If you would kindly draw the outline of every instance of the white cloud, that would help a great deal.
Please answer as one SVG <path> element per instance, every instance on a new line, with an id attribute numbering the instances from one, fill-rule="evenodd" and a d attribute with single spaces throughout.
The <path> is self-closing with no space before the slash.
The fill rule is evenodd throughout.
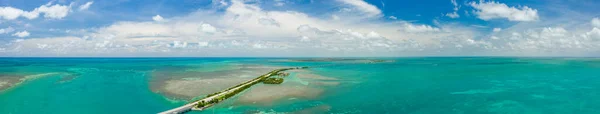
<path id="1" fill-rule="evenodd" d="M 79 7 L 79 11 L 83 11 L 89 9 L 90 7 L 94 2 L 92 1 L 88 1 L 90 2 L 87 2 L 84 4 L 80 6 Z"/>
<path id="2" fill-rule="evenodd" d="M 454 6 L 454 10 L 457 11 L 459 8 L 459 6 L 457 2 L 455 1 L 457 0 L 451 0 L 452 5 Z"/>
<path id="3" fill-rule="evenodd" d="M 451 0 L 452 5 L 454 6 L 453 11 L 454 9 L 454 12 L 445 14 L 445 16 L 447 16 L 451 18 L 458 18 L 461 16 L 456 12 L 458 11 L 460 7 L 456 1 L 457 0 Z"/>
<path id="4" fill-rule="evenodd" d="M 170 53 L 179 53 L 207 51 L 231 54 L 273 54 L 267 50 L 296 50 L 284 55 L 304 55 L 308 54 L 322 56 L 350 56 L 359 55 L 363 56 L 374 55 L 395 55 L 394 51 L 403 50 L 425 50 L 426 45 L 433 45 L 438 42 L 432 38 L 448 36 L 453 33 L 442 33 L 440 28 L 432 27 L 428 25 L 416 25 L 405 22 L 399 23 L 374 20 L 359 23 L 354 21 L 359 17 L 345 17 L 339 20 L 324 19 L 316 18 L 300 12 L 288 11 L 266 11 L 254 4 L 246 4 L 238 0 L 233 0 L 224 13 L 197 11 L 186 16 L 170 18 L 168 22 L 149 21 L 145 22 L 118 22 L 106 27 L 87 32 L 77 33 L 85 36 L 89 36 L 68 45 L 60 44 L 70 41 L 40 42 L 52 39 L 38 40 L 43 38 L 28 38 L 24 43 L 15 43 L 6 49 L 16 52 L 22 52 L 26 46 L 19 45 L 31 45 L 37 49 L 38 44 L 47 44 L 46 49 L 62 48 L 58 50 L 46 50 L 47 53 L 91 54 L 116 55 L 127 53 Z M 72 38 L 56 38 L 56 40 L 72 40 Z M 264 27 L 267 25 L 279 25 L 279 27 Z M 253 50 L 247 47 L 257 47 L 261 50 Z M 458 27 L 448 27 L 457 30 L 463 30 Z M 398 31 L 407 28 L 406 31 Z"/>
<path id="5" fill-rule="evenodd" d="M 545 27 L 543 28 L 533 28 L 522 31 L 513 31 L 503 30 L 504 32 L 492 36 L 490 41 L 492 48 L 502 55 L 512 54 L 513 55 L 534 55 L 557 56 L 584 56 L 592 54 L 594 52 L 600 51 L 600 29 L 594 28 L 588 32 L 571 31 L 561 27 Z"/>
<path id="6" fill-rule="evenodd" d="M 22 32 L 18 32 L 11 35 L 13 36 L 22 37 L 20 38 L 24 37 L 27 37 L 31 34 L 27 31 L 20 31 Z"/>
<path id="7" fill-rule="evenodd" d="M 154 16 L 151 18 L 155 21 L 159 22 L 164 21 L 164 18 L 159 15 L 155 15 L 157 16 Z"/>
<path id="8" fill-rule="evenodd" d="M 307 25 L 301 25 L 297 30 L 302 36 L 301 41 L 306 42 L 312 43 L 314 46 L 327 49 L 333 51 L 351 51 L 349 52 L 358 51 L 385 51 L 396 50 L 397 44 L 390 40 L 383 37 L 378 33 L 373 31 L 366 33 L 357 32 L 349 29 L 347 30 L 332 30 L 328 31 L 317 28 Z M 317 40 L 311 40 L 313 39 L 319 39 Z"/>
<path id="9" fill-rule="evenodd" d="M 553 27 L 546 27 L 548 28 L 543 28 L 541 32 L 540 31 L 539 36 L 533 36 L 538 34 L 533 34 L 529 35 L 532 36 L 534 38 L 541 38 L 558 37 L 562 37 L 566 36 L 567 33 L 568 35 L 568 31 L 566 29 L 559 27 L 551 28 Z"/>
<path id="10" fill-rule="evenodd" d="M 54 19 L 61 19 L 67 16 L 70 11 L 71 6 L 61 5 L 57 4 L 53 5 L 49 3 L 36 8 L 32 11 L 23 11 L 23 10 L 11 7 L 0 7 L 0 17 L 2 17 L 7 20 L 12 20 L 16 19 L 20 17 L 24 17 L 28 19 L 34 19 L 38 17 L 39 17 L 39 15 L 43 13 L 45 18 Z"/>
<path id="11" fill-rule="evenodd" d="M 596 28 L 594 28 L 590 31 L 585 33 L 586 34 L 584 34 L 580 36 L 586 39 L 588 39 L 597 40 L 595 41 L 600 40 L 600 29 Z"/>
<path id="12" fill-rule="evenodd" d="M 409 24 L 405 24 L 404 29 L 400 29 L 406 32 L 413 33 L 417 33 L 430 32 L 434 32 L 441 31 L 439 30 L 441 29 L 437 28 L 427 25 L 417 25 Z"/>
<path id="13" fill-rule="evenodd" d="M 495 36 L 491 36 L 490 39 L 494 40 L 498 40 L 499 38 Z"/>
<path id="14" fill-rule="evenodd" d="M 453 12 L 451 13 L 447 13 L 445 16 L 452 18 L 459 18 L 460 16 L 457 12 Z"/>
<path id="15" fill-rule="evenodd" d="M 596 27 L 600 27 L 600 19 L 598 18 L 593 18 L 591 21 L 592 26 Z"/>
<path id="16" fill-rule="evenodd" d="M 306 36 L 302 36 L 300 40 L 302 42 L 309 42 L 312 40 L 310 38 Z"/>
<path id="17" fill-rule="evenodd" d="M 37 8 L 33 11 L 36 12 L 44 13 L 44 17 L 52 19 L 61 19 L 67 16 L 70 11 L 71 6 L 62 5 L 56 4 L 54 5 L 48 4 L 44 5 L 43 5 L 38 8 Z"/>
<path id="18" fill-rule="evenodd" d="M 211 25 L 209 24 L 202 24 L 201 27 L 201 31 L 208 33 L 213 33 L 217 32 L 217 29 Z"/>
<path id="19" fill-rule="evenodd" d="M 13 20 L 19 17 L 23 14 L 24 11 L 22 10 L 11 7 L 0 7 L 0 17 L 4 17 L 2 18 L 8 20 Z"/>
<path id="20" fill-rule="evenodd" d="M 477 17 L 483 20 L 489 20 L 494 19 L 505 18 L 509 20 L 510 21 L 535 21 L 539 19 L 538 13 L 536 9 L 533 9 L 526 6 L 520 7 L 518 8 L 514 7 L 510 7 L 503 3 L 495 2 L 486 2 L 482 1 L 480 3 L 474 2 L 470 2 L 470 6 L 477 10 L 473 13 L 477 15 Z"/>
<path id="21" fill-rule="evenodd" d="M 377 17 L 381 16 L 382 12 L 380 9 L 373 5 L 366 2 L 367 1 L 361 0 L 337 0 L 337 1 L 353 6 L 355 10 L 356 9 L 360 11 L 366 15 L 366 16 L 371 17 Z"/>
<path id="22" fill-rule="evenodd" d="M 228 3 L 224 0 L 212 0 L 212 3 L 213 7 L 218 8 L 220 8 L 225 7 L 229 5 L 229 3 Z"/>
<path id="23" fill-rule="evenodd" d="M 397 20 L 398 18 L 394 16 L 389 16 L 388 18 L 390 19 Z"/>
<path id="24" fill-rule="evenodd" d="M 382 36 L 381 36 L 376 32 L 373 31 L 369 32 L 366 36 L 366 38 L 382 38 Z"/>
<path id="25" fill-rule="evenodd" d="M 7 28 L 0 29 L 0 34 L 5 34 L 13 32 L 14 30 L 16 30 L 11 27 L 7 27 Z"/>
<path id="26" fill-rule="evenodd" d="M 14 40 L 8 44 L 0 45 L 5 55 L 47 54 L 65 56 L 73 55 L 82 56 L 118 56 L 137 55 L 198 56 L 253 56 L 257 55 L 268 56 L 393 56 L 482 55 L 498 55 L 509 56 L 567 54 L 572 55 L 580 55 L 600 51 L 600 29 L 594 28 L 588 32 L 590 20 L 581 23 L 572 22 L 586 27 L 580 27 L 565 25 L 565 28 L 557 27 L 547 27 L 529 28 L 530 26 L 519 28 L 510 27 L 493 29 L 494 33 L 489 33 L 488 29 L 454 23 L 434 22 L 434 25 L 424 25 L 400 20 L 368 19 L 340 14 L 335 11 L 323 12 L 324 15 L 312 15 L 295 11 L 270 10 L 261 8 L 259 4 L 249 4 L 240 0 L 233 0 L 223 8 L 216 8 L 224 12 L 215 12 L 200 10 L 183 16 L 164 18 L 164 22 L 150 21 L 128 21 L 116 22 L 111 25 L 86 31 L 70 31 L 80 37 L 64 37 L 30 38 L 18 40 Z"/>
<path id="27" fill-rule="evenodd" d="M 502 28 L 495 28 L 494 27 L 493 32 L 498 32 L 502 31 Z"/>

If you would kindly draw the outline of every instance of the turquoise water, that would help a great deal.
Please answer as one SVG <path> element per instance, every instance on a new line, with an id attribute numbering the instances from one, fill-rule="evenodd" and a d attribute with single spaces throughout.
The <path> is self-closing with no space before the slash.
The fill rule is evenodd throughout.
<path id="1" fill-rule="evenodd" d="M 325 87 L 323 94 L 313 99 L 280 100 L 270 106 L 259 106 L 249 105 L 230 107 L 235 98 L 206 111 L 192 113 L 243 113 L 266 112 L 325 113 L 401 113 L 434 114 L 444 113 L 457 114 L 477 114 L 484 113 L 501 114 L 524 113 L 533 114 L 564 113 L 593 114 L 600 113 L 600 59 L 591 58 L 482 58 L 378 58 L 395 61 L 390 62 L 367 64 L 363 63 L 334 61 L 330 62 L 296 62 L 276 61 L 272 58 L 103 58 L 78 59 L 74 58 L 0 58 L 0 76 L 29 76 L 37 74 L 52 73 L 48 75 L 30 79 L 15 87 L 0 92 L 0 113 L 5 114 L 53 113 L 60 114 L 85 114 L 156 113 L 184 104 L 185 100 L 170 100 L 161 94 L 151 91 L 150 86 L 151 79 L 171 77 L 154 77 L 152 72 L 158 69 L 173 69 L 179 71 L 211 71 L 228 68 L 204 67 L 216 64 L 251 64 L 285 66 L 309 66 L 335 64 L 337 65 L 309 69 L 317 74 L 338 79 L 339 85 Z"/>

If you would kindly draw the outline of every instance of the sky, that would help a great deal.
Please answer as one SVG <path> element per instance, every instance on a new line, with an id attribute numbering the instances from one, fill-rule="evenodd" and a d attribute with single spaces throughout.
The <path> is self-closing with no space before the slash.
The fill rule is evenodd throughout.
<path id="1" fill-rule="evenodd" d="M 595 57 L 600 56 L 600 6 L 600 1 L 594 0 L 431 0 L 424 1 L 390 0 L 109 0 L 96 1 L 90 0 L 0 0 L 0 56 L 7 57 L 393 57 L 416 56 L 552 56 Z"/>

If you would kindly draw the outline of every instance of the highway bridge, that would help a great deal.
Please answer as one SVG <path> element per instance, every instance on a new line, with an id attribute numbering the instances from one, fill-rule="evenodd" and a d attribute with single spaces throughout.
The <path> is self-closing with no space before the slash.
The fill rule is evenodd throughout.
<path id="1" fill-rule="evenodd" d="M 275 75 L 282 71 L 290 70 L 295 69 L 300 69 L 309 68 L 307 67 L 297 67 L 295 68 L 291 68 L 277 69 L 270 72 L 254 79 L 250 80 L 238 85 L 212 95 L 210 95 L 205 98 L 189 103 L 185 105 L 162 112 L 158 113 L 161 114 L 180 114 L 188 112 L 194 110 L 203 110 L 215 105 L 220 102 L 248 88 L 253 85 L 258 83 L 270 77 L 271 76 Z"/>

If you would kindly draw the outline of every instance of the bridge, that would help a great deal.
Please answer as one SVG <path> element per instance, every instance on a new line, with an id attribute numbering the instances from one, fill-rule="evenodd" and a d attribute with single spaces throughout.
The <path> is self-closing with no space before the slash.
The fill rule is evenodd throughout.
<path id="1" fill-rule="evenodd" d="M 235 95 L 252 86 L 282 71 L 290 70 L 295 69 L 304 69 L 309 67 L 297 67 L 295 68 L 291 68 L 277 69 L 270 72 L 254 79 L 245 82 L 236 86 L 227 89 L 223 91 L 208 95 L 204 98 L 187 104 L 173 109 L 158 113 L 161 114 L 179 114 L 188 112 L 194 110 L 203 110 L 215 105 L 220 102 Z"/>

